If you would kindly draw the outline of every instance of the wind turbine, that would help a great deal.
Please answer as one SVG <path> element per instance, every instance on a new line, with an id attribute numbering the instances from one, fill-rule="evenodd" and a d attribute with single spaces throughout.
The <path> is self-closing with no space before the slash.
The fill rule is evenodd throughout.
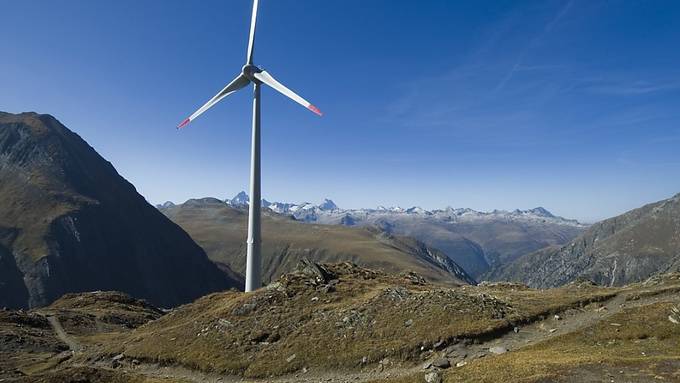
<path id="1" fill-rule="evenodd" d="M 252 83 L 254 96 L 253 104 L 250 185 L 250 195 L 247 246 L 247 254 L 245 292 L 252 291 L 261 287 L 261 184 L 260 141 L 260 85 L 265 84 L 320 116 L 322 115 L 318 108 L 279 82 L 271 75 L 253 64 L 254 43 L 258 5 L 259 0 L 254 0 L 253 5 L 249 38 L 245 65 L 241 68 L 241 73 L 212 98 L 176 127 L 181 129 L 224 98 Z"/>

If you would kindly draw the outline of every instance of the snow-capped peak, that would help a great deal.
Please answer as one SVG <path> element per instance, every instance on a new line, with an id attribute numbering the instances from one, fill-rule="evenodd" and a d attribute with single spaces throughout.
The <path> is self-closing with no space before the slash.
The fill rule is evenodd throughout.
<path id="1" fill-rule="evenodd" d="M 431 213 L 426 210 L 422 208 L 417 206 L 413 206 L 413 207 L 407 209 L 406 212 L 410 214 L 426 214 Z"/>
<path id="2" fill-rule="evenodd" d="M 324 200 L 318 207 L 322 210 L 334 210 L 338 209 L 338 207 L 332 200 L 328 199 L 324 199 Z"/>
<path id="3" fill-rule="evenodd" d="M 157 205 L 157 208 L 170 208 L 176 206 L 172 201 L 167 201 L 162 204 Z"/>
<path id="4" fill-rule="evenodd" d="M 529 212 L 534 214 L 538 216 L 541 216 L 550 218 L 554 218 L 555 216 L 550 212 L 546 209 L 542 207 L 536 207 L 536 208 L 528 210 Z"/>
<path id="5" fill-rule="evenodd" d="M 249 203 L 249 198 L 248 194 L 244 191 L 240 191 L 236 196 L 231 199 L 227 199 L 225 202 L 229 205 L 231 206 L 238 207 L 247 206 Z"/>

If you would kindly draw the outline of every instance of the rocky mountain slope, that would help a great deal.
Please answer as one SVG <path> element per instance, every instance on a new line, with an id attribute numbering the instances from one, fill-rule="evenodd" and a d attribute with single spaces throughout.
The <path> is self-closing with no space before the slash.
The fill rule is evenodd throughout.
<path id="1" fill-rule="evenodd" d="M 238 286 L 237 281 L 219 270 L 183 230 L 152 207 L 116 170 L 82 139 L 51 116 L 32 113 L 14 114 L 0 113 L 0 307 L 34 307 L 48 304 L 65 293 L 96 290 L 120 290 L 162 306 L 172 306 L 190 301 L 207 293 Z"/>
<path id="2" fill-rule="evenodd" d="M 474 283 L 474 279 L 444 254 L 414 239 L 391 234 L 372 228 L 357 228 L 338 226 L 306 224 L 266 210 L 263 217 L 263 281 L 270 281 L 291 270 L 305 257 L 318 262 L 334 262 L 349 261 L 395 273 L 415 271 L 429 280 L 450 283 Z M 245 243 L 247 223 L 247 210 L 234 208 L 216 198 L 192 199 L 180 205 L 159 206 L 160 211 L 188 232 L 194 240 L 204 248 L 211 260 L 220 265 L 225 265 L 242 274 L 245 270 Z"/>
<path id="3" fill-rule="evenodd" d="M 68 295 L 46 308 L 27 311 L 0 311 L 0 379 L 4 382 L 178 383 L 262 381 L 273 383 L 359 382 L 388 383 L 435 382 L 493 383 L 500 382 L 557 382 L 568 383 L 677 381 L 680 364 L 680 273 L 667 274 L 636 284 L 613 288 L 578 282 L 557 289 L 535 290 L 520 284 L 504 283 L 449 287 L 424 282 L 418 275 L 395 276 L 349 264 L 305 264 L 266 287 L 253 293 L 227 292 L 211 294 L 165 313 L 121 293 L 105 292 Z"/>
<path id="4" fill-rule="evenodd" d="M 584 233 L 566 245 L 544 249 L 522 257 L 496 271 L 491 277 L 496 280 L 512 280 L 523 281 L 532 286 L 541 287 L 559 286 L 579 278 L 586 278 L 601 284 L 616 286 L 643 280 L 652 275 L 680 269 L 680 193 L 672 198 L 647 205 L 593 225 Z"/>
<path id="5" fill-rule="evenodd" d="M 545 209 L 540 207 L 528 210 L 480 212 L 471 209 L 451 208 L 430 211 L 416 207 L 405 209 L 399 207 L 368 209 L 341 209 L 332 201 L 327 199 L 319 205 L 308 203 L 298 204 L 262 201 L 263 206 L 279 214 L 293 216 L 298 220 L 309 223 L 354 226 L 377 226 L 390 233 L 409 236 L 418 239 L 427 245 L 441 250 L 474 277 L 478 279 L 484 279 L 484 274 L 499 265 L 507 264 L 520 256 L 548 246 L 565 244 L 583 231 L 587 226 L 576 221 L 555 216 Z M 226 203 L 233 207 L 242 208 L 247 206 L 249 199 L 244 191 L 231 199 L 227 199 Z"/>

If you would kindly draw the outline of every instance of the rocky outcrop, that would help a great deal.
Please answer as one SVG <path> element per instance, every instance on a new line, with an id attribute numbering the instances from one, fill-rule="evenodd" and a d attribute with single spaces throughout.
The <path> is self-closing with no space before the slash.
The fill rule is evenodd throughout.
<path id="1" fill-rule="evenodd" d="M 98 290 L 119 290 L 161 306 L 172 306 L 187 302 L 207 293 L 237 286 L 237 281 L 229 277 L 210 262 L 205 253 L 186 233 L 151 206 L 116 170 L 82 139 L 51 116 L 27 113 L 17 115 L 0 113 L 0 242 L 0 292 L 0 306 L 33 307 L 47 305 L 65 293 Z"/>

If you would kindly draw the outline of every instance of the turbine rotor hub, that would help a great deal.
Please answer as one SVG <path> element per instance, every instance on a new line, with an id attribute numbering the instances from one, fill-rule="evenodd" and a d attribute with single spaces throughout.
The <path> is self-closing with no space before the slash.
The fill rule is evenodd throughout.
<path id="1" fill-rule="evenodd" d="M 242 67 L 242 72 L 244 76 L 245 76 L 251 81 L 256 83 L 260 83 L 260 81 L 255 78 L 253 74 L 262 72 L 262 70 L 256 66 L 251 64 L 247 64 Z"/>

